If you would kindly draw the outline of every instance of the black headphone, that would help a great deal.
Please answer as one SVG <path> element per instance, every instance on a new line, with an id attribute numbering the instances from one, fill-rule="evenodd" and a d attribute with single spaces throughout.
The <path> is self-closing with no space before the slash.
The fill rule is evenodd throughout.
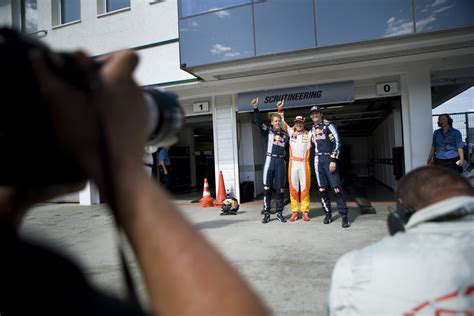
<path id="1" fill-rule="evenodd" d="M 442 116 L 446 116 L 448 119 L 448 124 L 451 128 L 452 127 L 453 121 L 453 120 L 450 116 L 449 114 L 440 114 L 438 117 L 438 127 L 441 127 L 439 120 L 439 117 Z"/>
<path id="2" fill-rule="evenodd" d="M 394 235 L 398 232 L 405 232 L 405 227 L 411 217 L 415 211 L 413 208 L 408 208 L 403 205 L 403 201 L 398 197 L 397 202 L 396 209 L 389 208 L 390 213 L 387 218 L 387 225 L 388 231 L 390 235 Z"/>

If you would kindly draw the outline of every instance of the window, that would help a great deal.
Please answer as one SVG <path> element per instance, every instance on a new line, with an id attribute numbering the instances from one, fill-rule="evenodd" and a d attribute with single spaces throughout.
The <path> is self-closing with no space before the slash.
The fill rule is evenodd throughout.
<path id="1" fill-rule="evenodd" d="M 313 7 L 313 0 L 294 0 L 290 1 L 284 0 L 269 0 L 254 5 L 255 36 L 256 56 L 261 55 L 315 47 L 315 35 Z"/>
<path id="2" fill-rule="evenodd" d="M 130 0 L 106 0 L 106 12 L 116 11 L 117 10 L 130 7 Z"/>
<path id="3" fill-rule="evenodd" d="M 240 7 L 218 11 L 179 20 L 180 36 L 180 48 L 181 64 L 186 64 L 187 67 L 243 58 L 254 56 L 253 24 L 252 21 L 252 6 L 242 6 Z"/>
<path id="4" fill-rule="evenodd" d="M 415 0 L 416 8 L 415 12 L 416 20 L 416 32 L 424 32 L 452 28 L 468 26 L 474 26 L 474 1 L 470 0 Z"/>
<path id="5" fill-rule="evenodd" d="M 38 19 L 37 0 L 22 0 L 21 3 L 21 31 L 25 33 L 32 33 L 38 31 Z"/>
<path id="6" fill-rule="evenodd" d="M 323 46 L 368 40 L 414 33 L 413 16 L 413 9 L 412 0 L 353 0 L 349 1 L 345 0 L 315 0 L 316 27 L 317 39 L 317 46 Z"/>
<path id="7" fill-rule="evenodd" d="M 98 14 L 104 14 L 110 12 L 116 11 L 118 10 L 130 8 L 130 0 L 98 0 L 97 5 L 98 3 Z"/>
<path id="8" fill-rule="evenodd" d="M 80 12 L 80 0 L 61 0 L 61 24 L 64 24 L 80 20 L 81 15 Z"/>
<path id="9" fill-rule="evenodd" d="M 252 3 L 252 0 L 179 0 L 179 7 L 180 17 L 185 17 L 207 12 L 211 11 L 215 11 L 228 8 L 235 6 Z"/>
<path id="10" fill-rule="evenodd" d="M 81 16 L 80 7 L 80 0 L 52 0 L 52 10 L 53 26 L 57 26 L 77 21 L 80 21 Z"/>

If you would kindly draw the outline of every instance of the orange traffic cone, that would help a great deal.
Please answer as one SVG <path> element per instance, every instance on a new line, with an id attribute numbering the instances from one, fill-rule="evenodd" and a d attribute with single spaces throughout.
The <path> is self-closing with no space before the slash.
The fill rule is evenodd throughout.
<path id="1" fill-rule="evenodd" d="M 209 187 L 207 178 L 205 178 L 204 181 L 203 197 L 201 198 L 199 202 L 201 207 L 212 207 L 213 205 L 213 198 L 211 197 Z"/>
<path id="2" fill-rule="evenodd" d="M 222 203 L 226 198 L 226 191 L 225 187 L 224 182 L 222 171 L 220 171 L 219 180 L 218 194 L 215 201 L 214 205 L 218 206 L 222 205 Z"/>

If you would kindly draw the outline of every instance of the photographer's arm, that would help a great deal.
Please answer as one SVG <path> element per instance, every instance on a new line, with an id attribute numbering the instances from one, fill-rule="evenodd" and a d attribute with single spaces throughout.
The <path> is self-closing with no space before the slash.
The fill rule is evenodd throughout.
<path id="1" fill-rule="evenodd" d="M 144 175 L 141 169 L 132 167 L 128 170 L 123 169 L 117 180 L 123 184 L 118 186 L 117 196 L 123 197 L 117 203 L 119 213 L 143 271 L 154 311 L 165 314 L 188 315 L 261 315 L 267 313 L 263 305 L 232 268 L 184 218 L 172 203 L 172 199 L 165 193 L 154 185 L 150 179 Z"/>
<path id="2" fill-rule="evenodd" d="M 171 198 L 152 182 L 144 172 L 141 159 L 146 133 L 143 122 L 147 121 L 143 96 L 131 77 L 137 62 L 136 54 L 128 52 L 122 52 L 111 57 L 102 69 L 103 83 L 103 94 L 95 98 L 94 107 L 107 115 L 102 115 L 106 141 L 109 149 L 109 159 L 106 163 L 114 173 L 112 178 L 114 214 L 118 216 L 131 243 L 143 272 L 153 311 L 160 314 L 191 315 L 257 315 L 268 314 L 266 308 L 233 268 L 222 257 L 180 213 L 173 204 Z M 104 189 L 104 174 L 98 148 L 97 135 L 97 126 L 88 126 L 97 120 L 96 114 L 88 111 L 88 104 L 81 103 L 79 96 L 72 98 L 77 93 L 51 73 L 44 64 L 35 58 L 36 72 L 42 85 L 42 90 L 48 100 L 58 134 L 63 136 L 63 144 L 76 154 L 89 175 Z M 78 124 L 73 120 L 81 120 Z"/>

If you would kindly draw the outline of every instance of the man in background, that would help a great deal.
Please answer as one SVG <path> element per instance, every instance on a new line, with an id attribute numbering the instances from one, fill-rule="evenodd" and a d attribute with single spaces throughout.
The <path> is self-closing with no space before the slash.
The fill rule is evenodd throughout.
<path id="1" fill-rule="evenodd" d="M 166 146 L 161 148 L 158 154 L 160 177 L 160 182 L 166 187 L 168 191 L 171 191 L 171 161 L 169 157 L 169 146 Z"/>
<path id="2" fill-rule="evenodd" d="M 439 129 L 435 130 L 433 134 L 432 147 L 427 160 L 427 164 L 433 164 L 450 168 L 458 172 L 462 173 L 463 169 L 462 167 L 464 163 L 464 154 L 462 138 L 460 131 L 452 127 L 453 121 L 451 117 L 447 114 L 442 114 L 438 116 L 438 123 Z"/>

